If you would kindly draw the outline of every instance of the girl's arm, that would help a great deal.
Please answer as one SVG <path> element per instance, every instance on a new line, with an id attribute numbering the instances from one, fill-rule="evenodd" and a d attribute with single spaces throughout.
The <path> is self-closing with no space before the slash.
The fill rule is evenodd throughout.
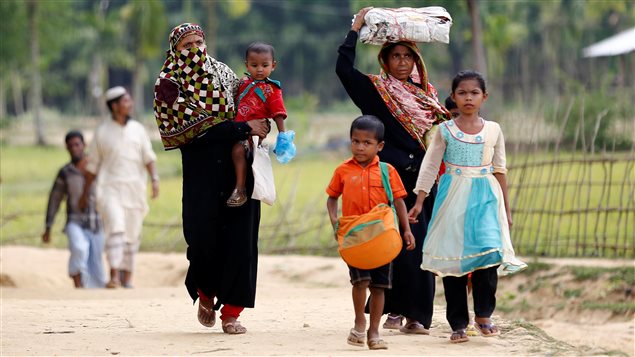
<path id="1" fill-rule="evenodd" d="M 506 175 L 502 173 L 494 173 L 494 175 L 501 187 L 503 194 L 504 203 L 509 227 L 511 229 L 513 223 L 512 219 L 510 206 L 508 200 L 508 193 L 506 179 Z"/>
<path id="2" fill-rule="evenodd" d="M 422 209 L 423 203 L 430 191 L 436 180 L 437 174 L 446 149 L 446 144 L 442 134 L 443 127 L 438 128 L 427 152 L 426 152 L 420 168 L 418 177 L 414 192 L 418 196 L 415 204 L 410 210 L 408 214 L 411 223 L 418 223 L 418 217 Z"/>
<path id="3" fill-rule="evenodd" d="M 415 240 L 410 228 L 408 217 L 407 209 L 403 198 L 396 198 L 394 201 L 395 208 L 397 213 L 402 234 L 402 237 L 407 250 L 413 250 L 415 247 Z"/>
<path id="4" fill-rule="evenodd" d="M 504 136 L 502 131 L 499 125 L 499 131 L 498 135 L 497 140 L 494 146 L 494 153 L 492 161 L 492 165 L 494 169 L 494 175 L 502 189 L 506 213 L 509 227 L 511 228 L 513 222 L 512 221 L 511 210 L 508 199 L 508 192 L 506 180 L 506 157 Z"/>

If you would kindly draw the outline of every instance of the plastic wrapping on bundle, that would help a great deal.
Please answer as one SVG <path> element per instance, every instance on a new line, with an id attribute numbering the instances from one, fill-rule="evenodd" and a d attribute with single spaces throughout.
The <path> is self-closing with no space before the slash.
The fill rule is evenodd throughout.
<path id="1" fill-rule="evenodd" d="M 295 133 L 293 130 L 288 130 L 290 131 L 280 132 L 277 137 L 276 144 L 274 151 L 277 161 L 283 164 L 286 164 L 294 158 L 296 154 L 296 147 L 294 143 Z"/>
<path id="2" fill-rule="evenodd" d="M 449 38 L 450 28 L 452 24 L 452 18 L 445 8 L 438 6 L 429 6 L 431 7 L 413 8 L 408 7 L 396 8 L 374 8 L 368 11 L 365 16 L 365 25 L 361 28 L 359 38 L 362 43 L 380 45 L 386 42 L 413 41 L 411 42 L 434 42 L 449 43 Z"/>

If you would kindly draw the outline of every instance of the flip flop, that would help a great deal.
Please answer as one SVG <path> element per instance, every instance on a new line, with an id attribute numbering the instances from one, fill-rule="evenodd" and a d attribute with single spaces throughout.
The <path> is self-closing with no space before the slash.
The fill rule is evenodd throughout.
<path id="1" fill-rule="evenodd" d="M 232 193 L 226 202 L 227 207 L 239 207 L 246 203 L 247 201 L 246 190 L 244 190 L 234 189 Z"/>
<path id="2" fill-rule="evenodd" d="M 407 323 L 403 326 L 404 327 L 399 328 L 399 331 L 406 334 L 418 334 L 429 335 L 430 333 L 429 329 L 427 329 L 420 323 L 416 321 L 412 321 Z"/>
<path id="3" fill-rule="evenodd" d="M 364 332 L 360 332 L 356 330 L 352 327 L 347 338 L 347 343 L 354 346 L 360 347 L 364 347 L 365 341 L 365 334 Z"/>
<path id="4" fill-rule="evenodd" d="M 387 344 L 383 339 L 379 338 L 368 339 L 368 348 L 371 350 L 384 350 L 388 349 L 388 345 Z"/>
<path id="5" fill-rule="evenodd" d="M 480 333 L 483 337 L 492 337 L 500 335 L 500 330 L 493 324 L 491 322 L 487 323 L 476 323 L 475 321 L 474 326 Z M 490 331 L 494 328 L 498 331 L 492 332 Z"/>
<path id="6" fill-rule="evenodd" d="M 399 329 L 402 327 L 403 323 L 403 316 L 400 315 L 392 316 L 389 314 L 386 319 L 386 320 L 383 325 L 384 330 L 385 329 Z"/>
<path id="7" fill-rule="evenodd" d="M 215 311 L 212 306 L 208 307 L 204 305 L 199 297 L 199 305 L 197 314 L 198 320 L 203 326 L 209 327 L 213 327 L 215 324 Z"/>
<path id="8" fill-rule="evenodd" d="M 468 337 L 470 337 L 479 336 L 480 334 L 478 330 L 475 327 L 473 323 L 468 324 L 468 325 L 466 333 Z"/>
<path id="9" fill-rule="evenodd" d="M 247 329 L 243 326 L 241 325 L 239 321 L 236 321 L 232 322 L 228 322 L 223 324 L 222 327 L 223 332 L 227 334 L 243 334 L 247 332 Z"/>
<path id="10" fill-rule="evenodd" d="M 461 343 L 469 341 L 469 339 L 468 337 L 465 329 L 458 329 L 454 331 L 453 331 L 451 336 L 450 338 L 450 342 L 453 343 Z M 453 336 L 458 336 L 460 337 L 456 339 L 452 339 Z"/>

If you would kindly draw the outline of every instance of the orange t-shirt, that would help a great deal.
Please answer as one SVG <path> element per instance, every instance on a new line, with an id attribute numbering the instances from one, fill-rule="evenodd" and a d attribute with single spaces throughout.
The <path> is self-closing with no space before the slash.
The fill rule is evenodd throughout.
<path id="1" fill-rule="evenodd" d="M 372 208 L 381 203 L 388 204 L 388 199 L 382 183 L 381 172 L 379 165 L 379 159 L 376 155 L 374 159 L 367 167 L 362 168 L 354 158 L 349 159 L 336 168 L 333 177 L 326 190 L 326 192 L 330 197 L 337 198 L 342 195 L 342 216 L 359 215 L 369 212 Z M 407 193 L 399 176 L 396 170 L 392 165 L 388 164 L 389 179 L 394 199 L 407 197 Z"/>

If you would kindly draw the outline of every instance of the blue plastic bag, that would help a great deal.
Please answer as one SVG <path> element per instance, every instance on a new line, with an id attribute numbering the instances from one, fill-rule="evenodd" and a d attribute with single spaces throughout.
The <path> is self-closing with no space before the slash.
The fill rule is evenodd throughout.
<path id="1" fill-rule="evenodd" d="M 288 131 L 278 133 L 276 144 L 274 151 L 277 161 L 283 164 L 286 164 L 294 158 L 296 154 L 296 147 L 293 141 L 295 137 L 295 133 L 292 129 Z"/>

